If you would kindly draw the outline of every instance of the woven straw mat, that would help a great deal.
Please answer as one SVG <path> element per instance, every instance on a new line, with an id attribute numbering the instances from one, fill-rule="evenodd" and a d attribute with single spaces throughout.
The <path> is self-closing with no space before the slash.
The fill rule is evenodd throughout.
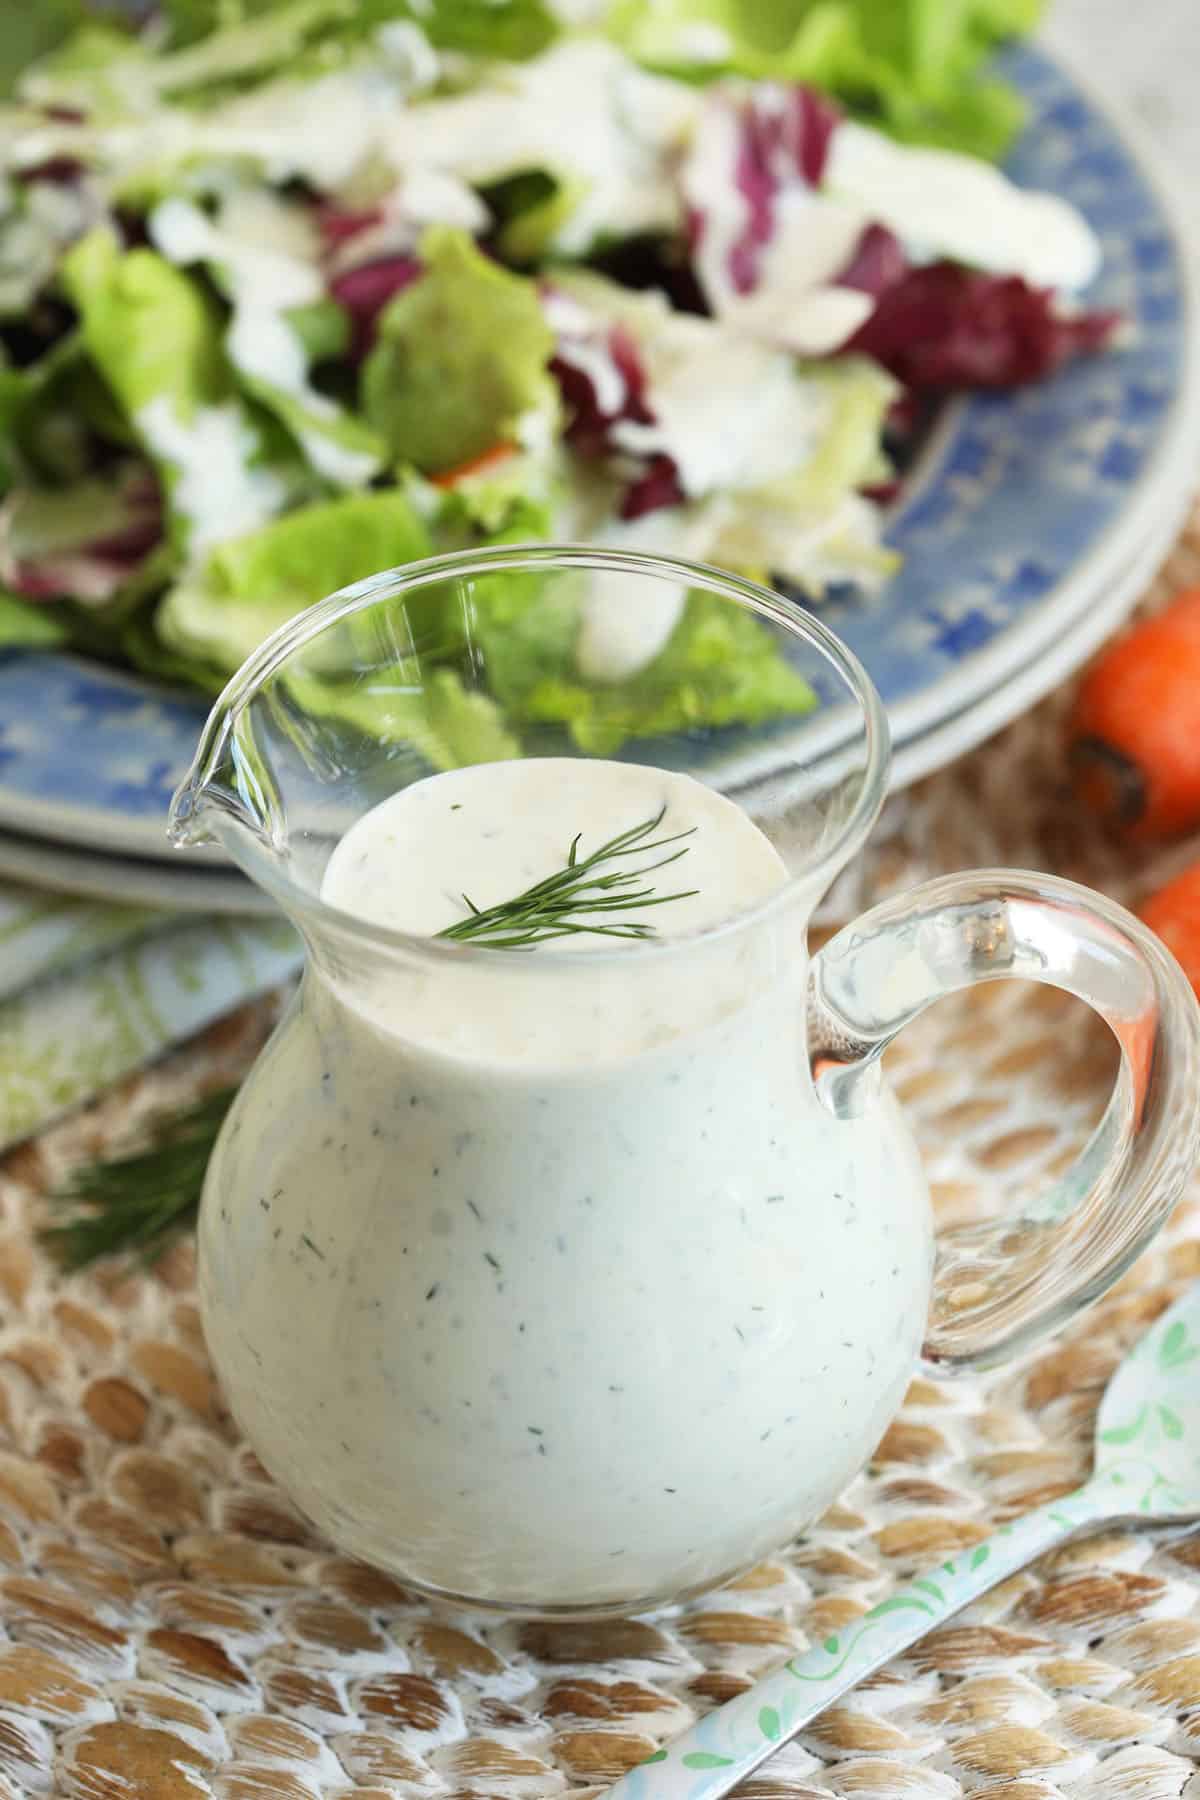
<path id="1" fill-rule="evenodd" d="M 663 1740 L 811 1637 L 841 1629 L 903 1577 L 976 1542 L 1000 1522 L 1070 1488 L 1086 1474 L 1094 1406 L 1119 1356 L 1200 1270 L 1200 1185 L 1141 1263 L 1074 1331 L 986 1383 L 939 1386 L 918 1378 L 870 1467 L 809 1534 L 730 1588 L 659 1620 L 539 1625 L 439 1615 L 391 1579 L 340 1557 L 296 1516 L 230 1426 L 206 1363 L 186 1244 L 154 1273 L 57 1278 L 30 1241 L 46 1187 L 146 1115 L 247 1067 L 271 1015 L 252 1009 L 6 1160 L 0 1185 L 0 1793 L 67 1800 L 315 1800 L 319 1796 L 480 1796 L 500 1800 L 593 1795 Z M 1114 1531 L 1059 1550 L 926 1639 L 823 1716 L 739 1791 L 760 1800 L 830 1796 L 940 1800 L 983 1789 L 991 1800 L 1200 1798 L 1200 1541 Z M 940 1218 L 958 1223 L 1061 1170 L 1098 1111 L 1114 1068 L 1106 1035 L 1074 1001 L 1003 983 L 941 1006 L 904 1034 L 892 1075 L 919 1129 Z M 1060 870 L 1131 900 L 1172 863 L 1140 868 L 1081 824 L 1062 788 L 1061 694 L 981 750 L 892 804 L 865 859 L 839 886 L 843 908 L 935 872 L 997 861 Z M 1199 512 L 1148 602 L 1200 577 Z"/>

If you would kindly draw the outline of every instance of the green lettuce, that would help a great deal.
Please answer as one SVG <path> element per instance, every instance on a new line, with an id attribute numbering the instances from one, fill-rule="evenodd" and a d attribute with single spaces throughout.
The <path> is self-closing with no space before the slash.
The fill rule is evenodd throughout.
<path id="1" fill-rule="evenodd" d="M 689 595 L 683 615 L 662 652 L 634 676 L 615 684 L 598 684 L 567 676 L 539 679 L 523 700 L 522 715 L 531 722 L 564 724 L 578 747 L 593 755 L 611 755 L 627 740 L 735 725 L 752 725 L 809 712 L 817 703 L 811 686 L 789 666 L 767 627 L 713 595 L 695 590 Z"/>
<path id="2" fill-rule="evenodd" d="M 199 571 L 169 591 L 159 607 L 152 634 L 137 620 L 127 630 L 125 649 L 148 672 L 211 687 L 220 685 L 270 633 L 328 594 L 359 579 L 428 555 L 433 547 L 425 523 L 408 496 L 397 490 L 343 498 L 309 506 L 250 536 L 215 547 Z M 348 620 L 336 647 L 327 642 L 285 675 L 289 690 L 300 706 L 383 743 L 408 746 L 427 767 L 441 769 L 518 755 L 519 742 L 494 698 L 467 687 L 451 661 L 465 646 L 465 624 L 456 584 L 446 583 L 391 606 L 383 600 Z"/>
<path id="3" fill-rule="evenodd" d="M 393 21 L 408 20 L 418 25 L 434 47 L 480 58 L 522 60 L 538 53 L 554 39 L 560 27 L 544 0 L 358 0 L 315 6 L 298 6 L 290 0 L 168 0 L 164 9 L 171 28 L 172 47 L 208 40 L 210 58 L 215 47 L 223 47 L 221 62 L 227 67 L 232 41 L 242 68 L 247 64 L 247 44 L 257 46 L 256 57 L 261 67 L 267 43 L 280 44 L 279 21 L 282 16 L 287 40 L 282 56 L 277 50 L 269 65 L 276 70 L 302 42 L 313 40 L 327 51 L 334 43 L 355 44 Z M 273 40 L 269 18 L 275 15 Z"/>
<path id="4" fill-rule="evenodd" d="M 231 385 L 220 342 L 220 323 L 216 309 L 199 284 L 146 247 L 122 251 L 113 232 L 99 227 L 80 240 L 63 261 L 60 275 L 66 294 L 79 311 L 82 342 L 130 419 L 153 401 L 165 398 L 185 421 L 198 407 L 227 399 Z"/>
<path id="5" fill-rule="evenodd" d="M 143 449 L 163 472 L 178 547 L 194 554 L 221 536 L 256 526 L 285 509 L 304 489 L 293 455 L 239 394 L 222 347 L 222 324 L 216 307 L 201 284 L 149 248 L 121 249 L 113 233 L 101 226 L 79 241 L 65 258 L 59 274 L 63 289 L 78 310 L 80 341 Z"/>
<path id="6" fill-rule="evenodd" d="M 690 592 L 681 617 L 660 653 L 635 674 L 618 682 L 590 681 L 578 672 L 576 656 L 585 578 L 517 572 L 482 577 L 471 585 L 470 638 L 482 656 L 489 687 L 511 720 L 525 726 L 562 725 L 579 748 L 592 755 L 611 755 L 628 740 L 740 724 L 751 724 L 806 713 L 817 703 L 811 687 L 787 663 L 772 632 L 748 614 L 703 591 Z"/>
<path id="7" fill-rule="evenodd" d="M 868 359 L 850 356 L 805 366 L 806 378 L 824 387 L 831 401 L 830 418 L 817 449 L 795 473 L 756 488 L 728 492 L 713 513 L 717 523 L 704 555 L 711 560 L 761 580 L 786 579 L 812 594 L 839 583 L 856 582 L 869 590 L 897 568 L 900 557 L 879 542 L 879 511 L 861 496 L 862 489 L 891 480 L 894 473 L 881 447 L 886 413 L 900 389 L 891 376 Z"/>
<path id="8" fill-rule="evenodd" d="M 417 25 L 435 48 L 475 58 L 523 60 L 546 48 L 560 28 L 545 0 L 167 0 L 162 9 L 170 33 L 166 50 L 157 52 L 146 41 L 113 23 L 86 18 L 80 0 L 39 0 L 35 11 L 50 14 L 41 30 L 25 29 L 20 38 L 23 54 L 11 55 L 6 40 L 3 64 L 20 75 L 18 90 L 30 102 L 85 111 L 93 121 L 142 116 L 156 104 L 174 100 L 209 106 L 255 82 L 282 76 L 319 74 L 360 50 L 385 26 L 403 20 Z"/>
<path id="9" fill-rule="evenodd" d="M 85 15 L 85 0 L 37 0 L 33 5 L 27 0 L 19 0 L 18 4 L 5 6 L 0 34 L 0 93 L 7 96 L 14 91 L 22 74 L 35 59 L 54 54 L 65 38 L 82 27 Z"/>
<path id="10" fill-rule="evenodd" d="M 160 0 L 157 11 L 167 29 L 170 48 L 180 48 L 225 27 L 234 26 L 279 9 L 279 0 Z"/>
<path id="11" fill-rule="evenodd" d="M 853 111 L 904 139 L 938 144 L 990 157 L 1001 155 L 1024 120 L 1025 106 L 1011 86 L 980 74 L 985 61 L 1000 42 L 1032 30 L 1044 9 L 1044 0 L 661 0 L 651 7 L 640 0 L 616 0 L 608 16 L 608 29 L 637 59 L 659 69 L 704 78 L 727 70 L 758 78 L 808 83 L 839 98 Z M 696 44 L 704 45 L 703 60 L 697 60 Z"/>
<path id="12" fill-rule="evenodd" d="M 508 760 L 521 754 L 520 740 L 506 722 L 501 708 L 486 693 L 467 688 L 455 667 L 434 667 L 415 672 L 413 681 L 404 686 L 391 679 L 367 676 L 355 684 L 325 683 L 311 677 L 290 678 L 290 689 L 297 701 L 311 712 L 334 718 L 375 742 L 392 745 L 408 745 L 425 766 L 438 771 L 485 762 Z"/>
<path id="13" fill-rule="evenodd" d="M 20 468 L 18 449 L 15 439 L 17 426 L 28 403 L 29 383 L 25 373 L 0 362 L 0 495 L 4 494 L 17 478 Z"/>
<path id="14" fill-rule="evenodd" d="M 50 649 L 59 647 L 69 640 L 71 630 L 57 607 L 27 602 L 0 589 L 0 650 L 19 649 Z"/>
<path id="15" fill-rule="evenodd" d="M 91 117 L 137 116 L 167 98 L 192 95 L 207 88 L 226 91 L 233 84 L 262 77 L 287 67 L 328 29 L 337 27 L 353 16 L 355 0 L 286 0 L 206 34 L 182 47 L 156 55 L 143 40 L 107 24 L 91 21 L 48 57 L 28 68 L 19 85 L 21 95 L 34 103 L 83 110 Z"/>
<path id="16" fill-rule="evenodd" d="M 399 490 L 344 497 L 303 507 L 255 532 L 215 545 L 201 564 L 164 596 L 155 619 L 159 636 L 173 654 L 233 673 L 270 633 L 310 605 L 351 582 L 429 554 L 431 546 L 427 528 L 409 499 Z"/>
<path id="17" fill-rule="evenodd" d="M 542 0 L 411 0 L 407 6 L 390 0 L 366 0 L 362 10 L 370 17 L 408 17 L 418 24 L 436 48 L 480 58 L 504 60 L 526 60 L 547 47 L 559 33 L 559 23 L 552 8 Z"/>
<path id="18" fill-rule="evenodd" d="M 352 336 L 349 317 L 344 308 L 329 296 L 318 300 L 286 309 L 285 316 L 297 338 L 309 363 L 315 364 L 344 357 L 349 350 Z"/>
<path id="19" fill-rule="evenodd" d="M 308 345 L 315 337 L 318 354 L 324 351 L 334 329 L 345 328 L 345 313 L 321 296 L 321 278 L 314 263 L 269 243 L 261 247 L 228 230 L 187 199 L 175 198 L 161 205 L 150 218 L 150 232 L 174 264 L 204 264 L 232 306 L 232 314 L 222 339 L 225 353 L 242 389 L 283 425 L 312 469 L 334 488 L 363 487 L 382 469 L 383 441 L 364 422 L 311 384 Z M 272 303 L 270 281 L 281 268 L 294 293 L 312 295 L 293 307 Z M 268 231 L 276 216 L 269 208 L 257 222 Z M 289 218 L 287 206 L 274 202 L 285 226 Z"/>
<path id="20" fill-rule="evenodd" d="M 363 367 L 362 392 L 367 420 L 386 441 L 394 457 L 428 473 L 460 467 L 505 442 L 522 441 L 534 421 L 537 435 L 550 438 L 557 415 L 556 389 L 547 369 L 555 338 L 545 321 L 534 282 L 506 271 L 479 252 L 466 232 L 439 226 L 426 232 L 418 248 L 427 273 L 392 298 L 379 320 L 378 341 Z"/>

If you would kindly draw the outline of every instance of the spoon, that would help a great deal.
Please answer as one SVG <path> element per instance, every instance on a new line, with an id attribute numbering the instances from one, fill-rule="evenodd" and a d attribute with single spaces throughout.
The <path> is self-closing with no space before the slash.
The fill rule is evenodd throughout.
<path id="1" fill-rule="evenodd" d="M 1069 1537 L 1117 1521 L 1184 1523 L 1200 1514 L 1200 1287 L 1197 1283 L 1167 1311 L 1124 1359 L 1108 1382 L 1096 1420 L 1094 1472 L 1083 1487 L 1000 1528 L 996 1534 L 907 1585 L 842 1631 L 794 1658 L 709 1715 L 614 1784 L 606 1800 L 719 1800 L 849 1689 L 976 1598 Z"/>

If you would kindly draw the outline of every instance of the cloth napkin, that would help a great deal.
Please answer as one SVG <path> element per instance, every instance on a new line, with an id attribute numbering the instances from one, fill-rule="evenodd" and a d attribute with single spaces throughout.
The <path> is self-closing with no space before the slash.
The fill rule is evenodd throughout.
<path id="1" fill-rule="evenodd" d="M 0 882 L 0 1150 L 21 1140 L 239 1005 L 285 980 L 300 967 L 299 938 L 283 919 L 183 916 L 50 894 Z"/>

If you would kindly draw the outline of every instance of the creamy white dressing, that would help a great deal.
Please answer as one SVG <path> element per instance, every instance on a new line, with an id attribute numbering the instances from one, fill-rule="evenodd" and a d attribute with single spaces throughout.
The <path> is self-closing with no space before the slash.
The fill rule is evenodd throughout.
<path id="1" fill-rule="evenodd" d="M 382 141 L 390 120 L 408 99 L 408 83 L 394 68 L 375 60 L 355 64 L 311 80 L 280 80 L 223 105 L 211 121 L 200 121 L 197 148 L 201 155 L 246 155 L 259 162 L 266 179 L 277 184 L 300 176 L 322 192 L 336 193 L 347 184 Z"/>
<path id="2" fill-rule="evenodd" d="M 561 866 L 569 841 L 582 830 L 581 853 L 666 806 L 663 833 L 696 827 L 686 858 L 651 878 L 702 891 L 657 909 L 671 952 L 623 947 L 585 963 L 550 947 L 481 957 L 447 945 L 434 961 L 321 948 L 303 995 L 242 1092 L 210 1169 L 199 1237 L 206 1334 L 227 1395 L 263 1461 L 313 1519 L 349 1551 L 452 1595 L 537 1606 L 638 1604 L 711 1583 L 769 1551 L 820 1512 L 873 1447 L 903 1393 L 926 1317 L 931 1258 L 929 1205 L 914 1147 L 889 1101 L 852 1125 L 835 1122 L 811 1093 L 804 1051 L 803 901 L 735 932 L 689 937 L 765 900 L 786 876 L 775 849 L 732 804 L 687 778 L 631 764 L 546 760 L 467 768 L 408 787 L 360 819 L 334 851 L 323 882 L 325 900 L 360 917 L 425 935 L 464 915 L 463 889 L 482 907 Z"/>
<path id="3" fill-rule="evenodd" d="M 575 650 L 576 666 L 585 679 L 604 683 L 624 681 L 652 662 L 665 648 L 683 612 L 687 598 L 687 585 L 667 582 L 640 583 L 633 590 L 623 575 L 594 570 L 587 573 Z M 711 503 L 660 508 L 629 522 L 613 518 L 610 505 L 605 508 L 607 516 L 590 530 L 590 541 L 617 548 L 704 560 L 715 538 L 721 505 Z"/>
<path id="4" fill-rule="evenodd" d="M 717 316 L 730 328 L 808 357 L 821 357 L 839 350 L 875 310 L 874 296 L 836 283 L 834 277 L 847 267 L 869 221 L 861 210 L 803 188 L 782 191 L 775 207 L 775 230 L 760 252 L 757 285 L 747 294 L 736 293 L 726 272 L 723 284 L 717 286 L 717 269 L 705 273 L 705 289 L 715 295 Z"/>
<path id="5" fill-rule="evenodd" d="M 808 356 L 823 356 L 841 347 L 874 308 L 871 297 L 835 285 L 834 278 L 847 266 L 868 219 L 858 207 L 820 195 L 798 181 L 780 187 L 772 198 L 772 235 L 756 249 L 755 287 L 741 294 L 734 285 L 731 258 L 750 227 L 750 203 L 735 178 L 744 128 L 736 99 L 711 95 L 699 116 L 679 172 L 681 193 L 699 222 L 699 240 L 693 257 L 698 278 L 715 316 L 732 328 Z"/>
<path id="6" fill-rule="evenodd" d="M 982 160 L 951 151 L 903 146 L 857 123 L 844 121 L 833 134 L 823 185 L 826 192 L 858 205 L 869 219 L 886 225 L 900 238 L 915 261 L 946 256 L 983 270 L 1023 276 L 1031 285 L 1070 292 L 1085 287 L 1098 272 L 1101 256 L 1100 242 L 1080 212 L 1057 196 L 1018 188 L 1000 170 Z"/>
<path id="7" fill-rule="evenodd" d="M 151 240 L 167 259 L 183 265 L 204 260 L 215 268 L 234 307 L 225 342 L 232 364 L 240 373 L 300 402 L 306 415 L 289 421 L 311 465 L 330 482 L 343 487 L 361 487 L 379 471 L 379 457 L 337 441 L 338 407 L 310 384 L 304 347 L 285 311 L 323 299 L 326 285 L 317 260 L 317 236 L 302 210 L 263 189 L 246 190 L 214 220 L 191 201 L 173 197 L 159 204 L 148 217 Z"/>
<path id="8" fill-rule="evenodd" d="M 483 232 L 491 221 L 488 209 L 471 188 L 457 178 L 438 171 L 418 168 L 403 174 L 379 206 L 380 219 L 349 236 L 329 257 L 328 271 L 335 275 L 385 256 L 412 251 L 426 227 L 432 224 L 446 225 L 477 235 Z"/>
<path id="9" fill-rule="evenodd" d="M 253 464 L 260 447 L 255 433 L 237 403 L 198 407 L 188 420 L 181 419 L 170 396 L 161 393 L 139 410 L 133 422 L 151 455 L 169 464 L 172 471 L 171 502 L 173 510 L 188 522 L 188 551 L 194 556 L 223 540 L 255 529 L 277 515 L 287 501 L 287 486 L 276 472 Z"/>
<path id="10" fill-rule="evenodd" d="M 729 919 L 781 887 L 787 870 L 768 840 L 736 805 L 688 777 L 630 764 L 544 758 L 470 767 L 424 780 L 395 794 L 358 821 L 335 848 L 322 882 L 322 896 L 330 905 L 393 929 L 429 936 L 469 915 L 464 893 L 481 909 L 493 906 L 564 866 L 571 841 L 583 826 L 581 857 L 633 824 L 668 809 L 657 837 L 690 830 L 684 858 L 652 883 L 657 888 L 698 890 L 653 914 L 656 935 L 682 937 Z M 565 949 L 605 948 L 596 939 L 570 943 L 561 939 L 541 947 L 542 955 Z M 627 866 L 637 868 L 657 858 L 635 856 Z M 607 1049 L 621 1051 L 630 1047 L 617 1041 Z"/>
<path id="11" fill-rule="evenodd" d="M 701 102 L 694 89 L 641 71 L 615 46 L 598 38 L 560 43 L 528 63 L 507 65 L 471 91 L 398 110 L 381 137 L 383 153 L 397 172 L 423 168 L 450 174 L 478 186 L 524 170 L 546 170 L 578 190 L 576 204 L 553 238 L 553 248 L 570 255 L 587 249 L 602 230 L 626 234 L 675 227 L 680 209 L 670 167 L 671 153 L 681 145 Z"/>
<path id="12" fill-rule="evenodd" d="M 232 209 L 224 208 L 216 221 L 193 202 L 177 197 L 162 201 L 148 216 L 148 229 L 153 243 L 170 261 L 183 264 L 205 260 L 217 265 L 234 305 L 275 311 L 312 302 L 324 296 L 324 282 L 318 265 L 316 240 L 299 209 L 261 189 L 244 193 Z"/>
<path id="13" fill-rule="evenodd" d="M 611 432 L 617 445 L 642 455 L 665 453 L 674 459 L 683 491 L 690 496 L 761 485 L 801 468 L 817 447 L 831 417 L 828 395 L 820 385 L 803 379 L 789 353 L 767 346 L 701 317 L 673 312 L 663 299 L 657 327 L 639 337 L 639 348 L 648 374 L 647 401 L 656 418 L 651 425 L 622 420 Z"/>

